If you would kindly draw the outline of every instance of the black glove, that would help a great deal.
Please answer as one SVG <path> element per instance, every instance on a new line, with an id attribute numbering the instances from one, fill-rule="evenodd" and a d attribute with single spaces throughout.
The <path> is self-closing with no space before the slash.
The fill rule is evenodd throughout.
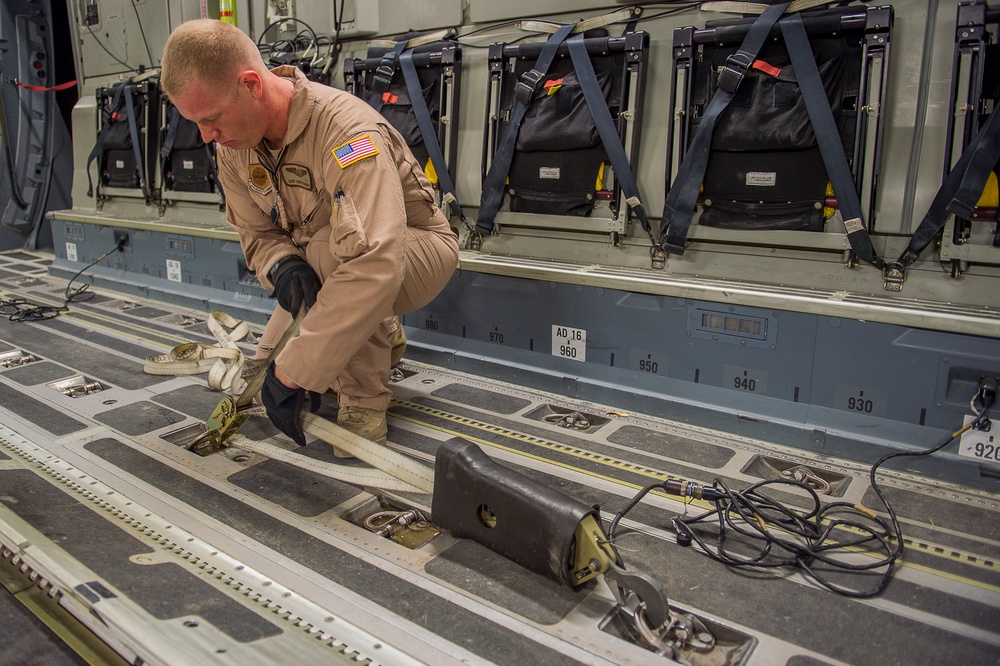
<path id="1" fill-rule="evenodd" d="M 290 255 L 279 260 L 271 270 L 270 276 L 275 288 L 270 297 L 277 298 L 279 305 L 294 317 L 298 312 L 303 302 L 308 310 L 315 304 L 318 292 L 322 285 L 313 268 L 302 258 L 296 255 Z"/>
<path id="2" fill-rule="evenodd" d="M 273 363 L 268 366 L 264 383 L 261 392 L 261 398 L 268 417 L 272 424 L 289 437 L 298 445 L 303 447 L 306 443 L 304 433 L 298 422 L 300 414 L 307 392 L 309 396 L 308 410 L 315 413 L 320 407 L 321 398 L 319 394 L 312 392 L 308 392 L 302 388 L 291 388 L 286 386 L 276 377 Z"/>

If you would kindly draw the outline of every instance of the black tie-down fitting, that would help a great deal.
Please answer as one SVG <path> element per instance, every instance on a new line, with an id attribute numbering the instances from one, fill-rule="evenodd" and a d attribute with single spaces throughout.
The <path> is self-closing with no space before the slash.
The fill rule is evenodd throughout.
<path id="1" fill-rule="evenodd" d="M 475 444 L 461 438 L 454 438 L 441 444 L 436 454 L 432 517 L 434 523 L 457 537 L 469 538 L 529 569 L 571 587 L 576 587 L 603 574 L 619 606 L 629 617 L 644 620 L 648 630 L 655 634 L 673 622 L 667 598 L 659 582 L 642 572 L 626 570 L 617 556 L 600 524 L 598 509 L 496 463 Z"/>

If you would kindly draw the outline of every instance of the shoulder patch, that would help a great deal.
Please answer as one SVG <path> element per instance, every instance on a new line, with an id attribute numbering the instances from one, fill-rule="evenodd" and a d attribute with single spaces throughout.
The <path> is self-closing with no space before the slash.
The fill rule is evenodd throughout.
<path id="1" fill-rule="evenodd" d="M 361 160 L 378 154 L 378 151 L 369 134 L 352 140 L 332 149 L 332 153 L 342 169 Z"/>

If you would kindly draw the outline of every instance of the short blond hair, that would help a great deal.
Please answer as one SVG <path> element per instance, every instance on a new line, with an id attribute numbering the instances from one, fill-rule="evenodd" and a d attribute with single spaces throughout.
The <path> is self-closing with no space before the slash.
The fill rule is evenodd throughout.
<path id="1" fill-rule="evenodd" d="M 224 90 L 228 89 L 227 81 L 238 73 L 249 69 L 259 72 L 266 71 L 266 66 L 255 43 L 237 27 L 221 21 L 212 19 L 195 19 L 181 24 L 168 37 L 161 60 L 160 87 L 168 97 L 176 97 L 184 94 L 192 82 L 199 81 L 209 87 Z"/>

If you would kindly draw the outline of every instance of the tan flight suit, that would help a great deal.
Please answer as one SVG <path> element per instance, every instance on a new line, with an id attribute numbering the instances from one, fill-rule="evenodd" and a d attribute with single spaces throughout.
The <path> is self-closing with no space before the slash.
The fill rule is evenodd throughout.
<path id="1" fill-rule="evenodd" d="M 337 391 L 341 404 L 385 411 L 391 397 L 388 380 L 391 338 L 398 323 L 397 315 L 415 311 L 432 300 L 443 288 L 458 265 L 458 241 L 435 202 L 432 187 L 400 135 L 373 108 L 349 93 L 311 82 L 295 67 L 281 66 L 274 73 L 294 80 L 295 86 L 280 164 L 262 143 L 254 150 L 217 149 L 219 175 L 226 197 L 228 223 L 238 231 L 247 263 L 265 288 L 273 288 L 268 273 L 278 260 L 293 253 L 305 258 L 323 282 L 317 301 L 303 320 L 299 331 L 275 361 L 294 382 L 314 392 Z M 259 346 L 262 351 L 271 350 L 289 321 L 289 314 L 277 306 Z"/>

